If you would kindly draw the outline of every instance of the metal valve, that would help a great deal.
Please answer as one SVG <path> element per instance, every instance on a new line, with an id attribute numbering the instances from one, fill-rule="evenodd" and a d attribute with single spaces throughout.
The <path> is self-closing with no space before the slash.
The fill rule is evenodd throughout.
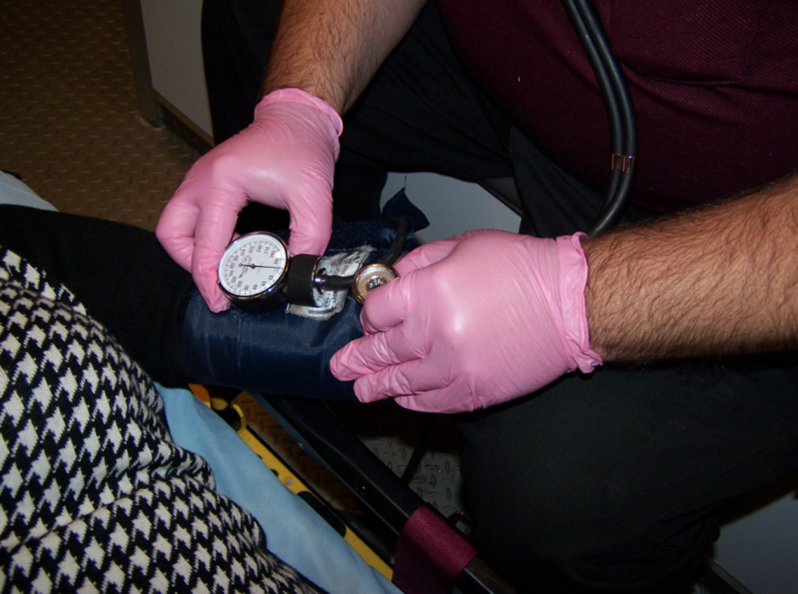
<path id="1" fill-rule="evenodd" d="M 358 271 L 353 280 L 352 289 L 353 294 L 357 302 L 362 305 L 368 292 L 393 280 L 399 276 L 394 269 L 386 264 L 375 263 L 364 267 Z"/>

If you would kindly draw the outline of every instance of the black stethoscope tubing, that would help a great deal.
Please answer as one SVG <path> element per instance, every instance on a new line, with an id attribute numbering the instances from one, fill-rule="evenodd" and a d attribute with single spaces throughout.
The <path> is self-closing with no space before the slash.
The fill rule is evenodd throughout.
<path id="1" fill-rule="evenodd" d="M 597 80 L 605 105 L 610 126 L 612 159 L 611 164 L 611 177 L 600 214 L 587 233 L 592 236 L 599 234 L 616 223 L 628 203 L 634 179 L 634 164 L 638 153 L 636 116 L 630 93 L 622 70 L 612 54 L 602 27 L 590 3 L 586 0 L 562 0 L 563 5 L 578 35 Z M 407 223 L 403 217 L 396 217 L 397 232 L 394 241 L 378 262 L 392 265 L 401 253 L 407 233 Z M 326 290 L 341 290 L 350 287 L 354 276 L 330 276 L 319 278 Z"/>
<path id="2" fill-rule="evenodd" d="M 383 255 L 375 261 L 377 263 L 392 266 L 400 256 L 404 248 L 408 233 L 408 223 L 404 216 L 397 216 L 389 218 L 396 226 L 396 232 L 393 240 L 389 247 Z M 317 277 L 324 290 L 344 290 L 350 288 L 356 275 L 343 276 L 333 275 L 325 275 Z"/>
<path id="3" fill-rule="evenodd" d="M 616 223 L 628 202 L 634 179 L 634 166 L 638 151 L 636 114 L 626 80 L 622 70 L 612 54 L 602 27 L 590 3 L 586 0 L 562 0 L 563 5 L 579 37 L 595 75 L 603 97 L 610 125 L 612 160 L 611 178 L 600 214 L 588 232 L 592 236 L 601 233 Z"/>

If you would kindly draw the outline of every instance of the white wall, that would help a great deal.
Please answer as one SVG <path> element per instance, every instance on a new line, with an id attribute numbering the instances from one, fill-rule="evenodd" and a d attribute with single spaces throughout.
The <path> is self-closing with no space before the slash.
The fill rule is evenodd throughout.
<path id="1" fill-rule="evenodd" d="M 715 550 L 715 561 L 755 594 L 789 594 L 798 592 L 798 511 L 798 500 L 791 494 L 752 514 L 724 526 Z"/>
<path id="2" fill-rule="evenodd" d="M 141 5 L 150 66 L 153 89 L 180 112 L 187 119 L 212 138 L 212 129 L 203 69 L 200 30 L 200 21 L 202 0 L 141 0 Z"/>
<path id="3" fill-rule="evenodd" d="M 408 197 L 416 206 L 422 210 L 430 221 L 429 228 L 416 234 L 421 243 L 447 238 L 471 229 L 497 229 L 509 231 L 518 231 L 520 217 L 478 185 L 457 180 L 430 173 L 397 174 L 392 172 L 389 177 L 382 195 L 383 203 L 404 187 Z"/>

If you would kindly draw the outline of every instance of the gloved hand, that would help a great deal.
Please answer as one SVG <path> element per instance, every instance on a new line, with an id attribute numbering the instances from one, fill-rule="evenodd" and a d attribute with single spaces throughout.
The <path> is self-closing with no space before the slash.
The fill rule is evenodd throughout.
<path id="1" fill-rule="evenodd" d="M 298 89 L 282 89 L 265 96 L 256 108 L 254 122 L 243 131 L 219 145 L 196 162 L 162 213 L 155 233 L 170 256 L 185 269 L 190 271 L 201 294 L 212 311 L 217 312 L 227 309 L 231 305 L 217 285 L 217 267 L 225 248 L 232 239 L 238 213 L 250 201 L 288 210 L 290 214 L 290 253 L 322 254 L 330 238 L 332 221 L 332 192 L 334 166 L 339 154 L 339 137 L 343 128 L 340 116 L 326 102 Z"/>
<path id="2" fill-rule="evenodd" d="M 369 293 L 360 317 L 366 335 L 348 344 L 331 358 L 331 371 L 338 380 L 356 380 L 354 387 L 358 399 L 365 403 L 393 396 L 404 408 L 432 412 L 465 412 L 501 403 L 537 390 L 575 368 L 589 373 L 602 361 L 590 348 L 584 296 L 589 271 L 578 235 L 547 240 L 498 231 L 477 231 L 419 247 L 395 265 L 401 277 Z"/>

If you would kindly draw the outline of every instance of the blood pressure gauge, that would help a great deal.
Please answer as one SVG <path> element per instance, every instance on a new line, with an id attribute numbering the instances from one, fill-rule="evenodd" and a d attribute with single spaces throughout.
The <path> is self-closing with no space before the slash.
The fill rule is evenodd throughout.
<path id="1" fill-rule="evenodd" d="M 219 283 L 222 290 L 240 309 L 251 312 L 264 312 L 275 308 L 287 302 L 307 306 L 319 306 L 323 301 L 322 291 L 340 291 L 351 289 L 357 302 L 363 305 L 367 292 L 396 278 L 397 274 L 391 266 L 399 256 L 406 240 L 408 224 L 404 218 L 396 216 L 397 233 L 390 247 L 381 259 L 360 269 L 353 276 L 339 276 L 329 274 L 318 266 L 320 257 L 308 254 L 290 255 L 286 244 L 279 236 L 265 231 L 250 233 L 242 236 L 230 244 L 224 252 L 218 268 Z"/>
<path id="2" fill-rule="evenodd" d="M 218 269 L 219 283 L 222 290 L 238 307 L 246 311 L 261 312 L 273 309 L 286 302 L 314 306 L 318 304 L 322 281 L 315 273 L 319 256 L 304 254 L 291 257 L 286 244 L 280 237 L 268 232 L 255 232 L 242 236 L 228 246 L 222 257 Z"/>

